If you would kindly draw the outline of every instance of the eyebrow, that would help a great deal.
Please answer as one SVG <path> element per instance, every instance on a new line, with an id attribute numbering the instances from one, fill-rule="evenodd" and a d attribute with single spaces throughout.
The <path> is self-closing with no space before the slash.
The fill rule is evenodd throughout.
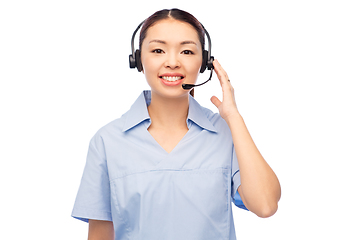
<path id="1" fill-rule="evenodd" d="M 192 44 L 197 45 L 194 41 L 188 40 L 181 42 L 180 45 Z M 154 43 L 166 44 L 166 42 L 162 40 L 155 39 L 153 40 L 152 40 L 148 43 L 156 42 Z"/>
<path id="2" fill-rule="evenodd" d="M 193 41 L 188 40 L 186 41 L 181 42 L 181 45 L 190 44 L 198 45 Z"/>

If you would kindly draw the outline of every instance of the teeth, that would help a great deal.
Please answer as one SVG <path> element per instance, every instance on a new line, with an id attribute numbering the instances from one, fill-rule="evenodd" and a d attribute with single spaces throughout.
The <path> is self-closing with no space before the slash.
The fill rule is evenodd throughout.
<path id="1" fill-rule="evenodd" d="M 163 78 L 164 80 L 173 82 L 174 81 L 180 80 L 182 78 L 180 76 L 172 77 L 166 76 L 162 76 L 162 80 Z"/>

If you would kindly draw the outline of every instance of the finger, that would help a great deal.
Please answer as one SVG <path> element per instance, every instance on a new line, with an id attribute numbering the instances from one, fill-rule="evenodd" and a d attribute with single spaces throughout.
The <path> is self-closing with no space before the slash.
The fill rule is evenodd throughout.
<path id="1" fill-rule="evenodd" d="M 228 91 L 228 92 L 233 89 L 233 88 L 226 72 L 221 66 L 219 62 L 216 60 L 214 60 L 214 69 L 216 72 L 218 76 L 220 83 L 222 87 L 223 92 Z"/>
<path id="2" fill-rule="evenodd" d="M 210 99 L 213 104 L 214 104 L 218 109 L 221 104 L 221 102 L 216 96 L 212 96 L 211 99 Z"/>
<path id="3" fill-rule="evenodd" d="M 226 84 L 230 81 L 229 80 L 228 76 L 226 72 L 222 67 L 220 63 L 219 64 L 218 60 L 214 60 L 214 69 L 219 79 L 221 84 Z"/>
<path id="4" fill-rule="evenodd" d="M 214 60 L 214 69 L 217 71 L 215 71 L 219 78 L 221 80 L 225 82 L 224 80 L 228 80 L 228 76 L 226 72 L 222 67 L 218 60 Z"/>

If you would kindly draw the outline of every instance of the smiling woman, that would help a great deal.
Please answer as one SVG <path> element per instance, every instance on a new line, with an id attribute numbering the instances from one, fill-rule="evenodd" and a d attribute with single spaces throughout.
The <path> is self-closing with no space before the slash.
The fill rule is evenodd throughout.
<path id="1" fill-rule="evenodd" d="M 146 20 L 141 31 L 138 70 L 142 71 L 151 89 L 142 93 L 128 112 L 100 129 L 91 140 L 85 169 L 73 211 L 73 217 L 89 223 L 89 239 L 168 239 L 179 239 L 202 240 L 221 239 L 232 240 L 236 239 L 232 211 L 232 201 L 240 208 L 248 209 L 260 217 L 269 217 L 275 213 L 280 196 L 280 187 L 277 177 L 258 151 L 238 111 L 234 98 L 234 90 L 229 81 L 227 74 L 218 62 L 214 61 L 214 70 L 219 78 L 223 94 L 223 102 L 214 96 L 210 99 L 218 109 L 220 114 L 215 114 L 210 110 L 203 107 L 182 87 L 182 83 L 194 84 L 203 67 L 204 57 L 204 28 L 191 14 L 177 9 L 159 11 Z"/>

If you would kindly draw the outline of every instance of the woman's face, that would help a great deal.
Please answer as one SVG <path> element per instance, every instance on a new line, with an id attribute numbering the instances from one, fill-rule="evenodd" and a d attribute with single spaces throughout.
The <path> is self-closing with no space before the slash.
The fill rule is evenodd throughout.
<path id="1" fill-rule="evenodd" d="M 192 25 L 184 22 L 172 19 L 166 19 L 157 22 L 148 29 L 147 33 L 142 45 L 141 58 L 146 79 L 151 88 L 153 94 L 158 94 L 164 97 L 174 97 L 187 96 L 189 91 L 182 88 L 182 83 L 190 84 L 194 84 L 197 79 L 202 62 L 202 47 L 199 40 L 198 34 Z"/>

